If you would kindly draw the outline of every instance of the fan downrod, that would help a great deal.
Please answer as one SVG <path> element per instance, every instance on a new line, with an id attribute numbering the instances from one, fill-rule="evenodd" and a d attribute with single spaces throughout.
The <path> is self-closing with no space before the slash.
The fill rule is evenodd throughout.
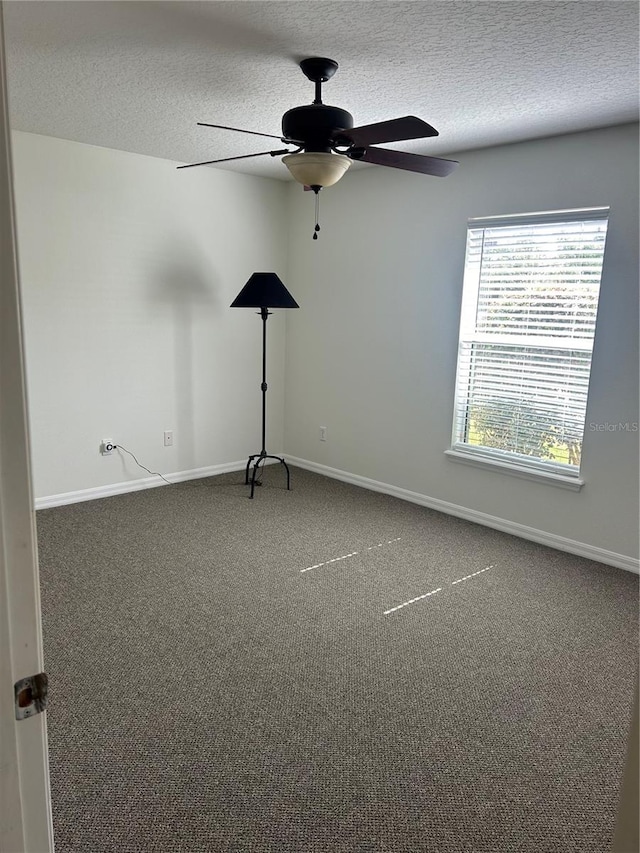
<path id="1" fill-rule="evenodd" d="M 315 96 L 313 104 L 317 105 L 322 104 L 321 89 L 322 83 L 328 81 L 335 73 L 338 68 L 338 63 L 328 58 L 318 57 L 311 57 L 302 60 L 299 64 L 303 72 L 307 78 L 315 83 Z"/>

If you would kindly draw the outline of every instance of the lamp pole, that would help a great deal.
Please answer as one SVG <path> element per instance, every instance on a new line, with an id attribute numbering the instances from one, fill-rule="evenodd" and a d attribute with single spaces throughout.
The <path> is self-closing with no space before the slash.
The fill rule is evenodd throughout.
<path id="1" fill-rule="evenodd" d="M 262 384 L 261 382 L 262 402 L 261 450 L 259 454 L 251 455 L 248 460 L 245 473 L 245 484 L 249 485 L 249 470 L 254 460 L 251 478 L 251 486 L 250 499 L 254 497 L 255 484 L 260 484 L 256 479 L 260 464 L 264 460 L 268 458 L 278 459 L 284 465 L 287 476 L 287 489 L 290 490 L 290 472 L 287 464 L 283 458 L 269 455 L 266 450 L 266 396 L 267 392 L 266 371 L 266 326 L 268 317 L 270 313 L 266 307 L 262 306 L 260 310 L 260 314 L 263 324 L 262 351 Z"/>
<path id="2" fill-rule="evenodd" d="M 266 394 L 267 390 L 266 373 L 266 340 L 267 320 L 270 313 L 266 307 L 261 307 L 261 316 L 263 323 L 262 352 L 262 382 L 261 386 L 262 396 L 262 433 L 261 456 L 266 456 Z"/>

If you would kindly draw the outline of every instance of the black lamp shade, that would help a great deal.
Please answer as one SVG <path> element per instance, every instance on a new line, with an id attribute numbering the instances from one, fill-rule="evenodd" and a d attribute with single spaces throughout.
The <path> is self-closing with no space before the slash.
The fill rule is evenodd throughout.
<path id="1" fill-rule="evenodd" d="M 230 307 L 281 308 L 298 308 L 298 305 L 278 276 L 271 272 L 255 272 L 251 276 Z"/>

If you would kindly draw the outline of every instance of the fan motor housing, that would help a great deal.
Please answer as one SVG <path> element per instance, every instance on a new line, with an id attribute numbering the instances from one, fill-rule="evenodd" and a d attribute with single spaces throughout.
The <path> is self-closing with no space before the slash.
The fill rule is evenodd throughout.
<path id="1" fill-rule="evenodd" d="M 338 135 L 338 131 L 351 129 L 354 125 L 352 115 L 347 111 L 340 108 L 322 104 L 312 104 L 293 108 L 286 112 L 282 119 L 282 130 L 283 138 L 299 141 L 307 152 L 330 152 L 335 144 L 334 140 Z"/>

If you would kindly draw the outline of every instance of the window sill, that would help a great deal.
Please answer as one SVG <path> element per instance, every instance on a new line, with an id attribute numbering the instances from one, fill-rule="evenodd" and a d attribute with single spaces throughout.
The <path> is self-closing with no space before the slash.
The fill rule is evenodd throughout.
<path id="1" fill-rule="evenodd" d="M 520 478 L 543 483 L 557 487 L 574 491 L 579 491 L 584 484 L 584 480 L 578 477 L 568 476 L 556 473 L 533 469 L 523 466 L 457 450 L 450 449 L 445 451 L 445 455 L 452 461 L 469 465 Z"/>

